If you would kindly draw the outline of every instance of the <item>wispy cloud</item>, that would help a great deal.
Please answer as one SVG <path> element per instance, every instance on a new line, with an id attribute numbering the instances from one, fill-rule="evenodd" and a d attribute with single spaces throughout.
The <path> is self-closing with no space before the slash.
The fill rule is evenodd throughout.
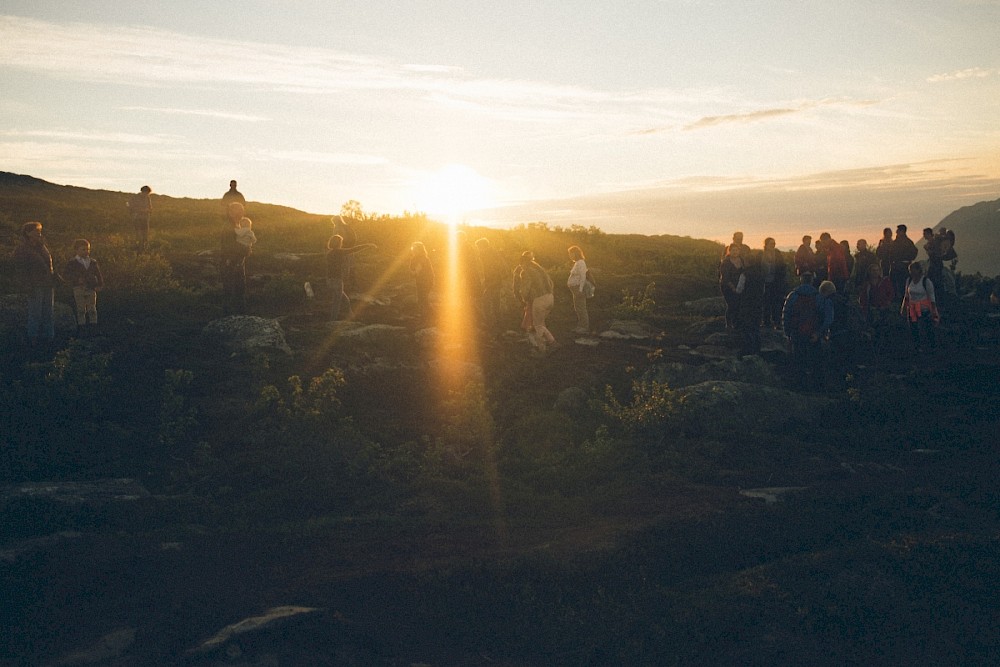
<path id="1" fill-rule="evenodd" d="M 927 82 L 934 83 L 967 79 L 986 78 L 990 77 L 996 74 L 999 70 L 976 67 L 945 73 L 937 74 L 927 78 Z"/>
<path id="2" fill-rule="evenodd" d="M 878 100 L 859 100 L 824 99 L 803 101 L 789 107 L 764 109 L 744 113 L 714 116 L 707 116 L 685 126 L 685 130 L 696 130 L 718 125 L 733 124 L 746 124 L 769 120 L 780 117 L 799 114 L 823 107 L 864 107 L 879 104 Z"/>
<path id="3" fill-rule="evenodd" d="M 137 106 L 125 106 L 119 108 L 124 111 L 131 111 L 181 115 L 191 115 L 216 118 L 223 120 L 250 122 L 263 122 L 271 120 L 266 117 L 212 110 L 185 109 L 175 108 L 161 108 Z"/>
<path id="4" fill-rule="evenodd" d="M 0 136 L 29 139 L 50 139 L 62 141 L 79 141 L 126 144 L 139 144 L 143 145 L 162 144 L 171 142 L 172 138 L 156 135 L 148 135 L 125 133 L 78 132 L 51 130 L 32 130 L 28 131 L 12 130 L 0 131 Z"/>
<path id="5" fill-rule="evenodd" d="M 336 165 L 365 166 L 375 166 L 388 164 L 388 160 L 382 156 L 348 153 L 330 153 L 301 150 L 296 151 L 284 150 L 261 150 L 250 153 L 251 159 L 258 159 Z"/>
<path id="6" fill-rule="evenodd" d="M 478 77 L 462 68 L 445 63 L 399 63 L 386 59 L 313 47 L 242 42 L 228 39 L 198 37 L 151 28 L 74 23 L 63 24 L 12 16 L 0 16 L 0 66 L 56 77 L 133 86 L 229 87 L 303 94 L 334 94 L 376 92 L 421 100 L 432 105 L 514 120 L 558 122 L 571 118 L 635 126 L 677 117 L 682 109 L 700 108 L 716 99 L 714 93 L 684 93 L 657 89 L 633 91 L 606 90 L 533 80 Z M 202 115 L 249 122 L 262 122 L 266 118 L 223 111 L 129 107 L 133 111 Z"/>

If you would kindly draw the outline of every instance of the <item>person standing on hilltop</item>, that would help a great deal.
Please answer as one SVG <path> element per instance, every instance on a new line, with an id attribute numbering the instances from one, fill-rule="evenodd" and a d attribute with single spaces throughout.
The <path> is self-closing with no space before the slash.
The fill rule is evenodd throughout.
<path id="1" fill-rule="evenodd" d="M 246 202 L 244 195 L 237 190 L 237 180 L 231 180 L 229 190 L 221 197 L 221 202 L 224 214 L 228 215 L 228 208 L 231 203 L 238 203 L 245 206 Z"/>
<path id="2" fill-rule="evenodd" d="M 356 246 L 358 241 L 357 234 L 354 228 L 344 219 L 343 215 L 338 215 L 331 218 L 334 228 L 334 234 L 342 237 L 343 241 L 342 248 L 348 250 Z M 354 272 L 354 260 L 353 253 L 343 255 L 343 276 L 345 287 L 355 288 L 356 284 Z"/>
<path id="3" fill-rule="evenodd" d="M 475 243 L 478 259 L 480 273 L 483 279 L 482 285 L 481 308 L 483 319 L 483 325 L 487 333 L 494 336 L 498 335 L 501 330 L 501 310 L 503 286 L 506 275 L 506 268 L 500 254 L 487 238 L 480 238 Z"/>
<path id="4" fill-rule="evenodd" d="M 433 314 L 430 298 L 431 291 L 434 287 L 435 275 L 425 244 L 419 241 L 411 244 L 409 270 L 415 281 L 415 288 L 418 307 L 418 315 L 422 323 L 431 322 Z"/>
<path id="5" fill-rule="evenodd" d="M 98 320 L 97 305 L 97 291 L 103 288 L 104 284 L 103 276 L 97 261 L 90 255 L 91 247 L 89 241 L 85 239 L 79 239 L 74 242 L 75 257 L 68 261 L 63 271 L 63 277 L 65 281 L 72 289 L 76 308 L 77 328 L 77 335 L 85 335 L 87 331 L 96 328 Z"/>
<path id="6" fill-rule="evenodd" d="M 245 209 L 242 203 L 234 201 L 227 206 L 227 221 L 220 235 L 220 275 L 223 291 L 223 310 L 226 315 L 246 313 L 246 260 L 251 251 L 251 246 L 240 243 L 238 230 L 241 226 L 241 221 L 245 216 Z"/>
<path id="7" fill-rule="evenodd" d="M 787 293 L 786 266 L 784 257 L 781 251 L 776 249 L 776 242 L 774 238 L 769 237 L 764 240 L 764 247 L 761 257 L 761 273 L 764 285 L 762 314 L 763 324 L 766 328 L 780 329 L 781 323 L 781 313 L 785 297 Z"/>
<path id="8" fill-rule="evenodd" d="M 802 242 L 794 256 L 795 275 L 800 277 L 804 274 L 814 274 L 815 270 L 815 254 L 812 249 L 812 237 L 808 235 L 802 236 Z"/>
<path id="9" fill-rule="evenodd" d="M 857 251 L 854 256 L 854 267 L 852 273 L 853 292 L 858 293 L 863 283 L 868 280 L 870 267 L 874 264 L 878 264 L 877 256 L 868 247 L 866 239 L 859 239 L 856 243 L 856 247 Z"/>
<path id="10" fill-rule="evenodd" d="M 13 258 L 22 287 L 27 296 L 27 317 L 26 330 L 28 345 L 34 347 L 41 336 L 47 343 L 54 341 L 54 285 L 57 277 L 53 270 L 52 256 L 44 241 L 42 234 L 42 224 L 38 222 L 28 222 L 21 227 L 21 243 L 14 251 Z"/>
<path id="11" fill-rule="evenodd" d="M 568 248 L 567 252 L 573 264 L 567 280 L 567 286 L 571 294 L 574 311 L 577 317 L 577 323 L 572 333 L 585 334 L 590 333 L 590 324 L 587 299 L 593 296 L 595 286 L 590 277 L 582 249 L 575 245 Z"/>
<path id="12" fill-rule="evenodd" d="M 910 264 L 917 256 L 918 252 L 914 243 L 907 235 L 907 226 L 901 223 L 897 228 L 896 235 L 890 246 L 890 259 L 891 263 L 889 277 L 893 284 L 895 294 L 900 297 L 905 294 L 907 279 L 910 273 L 909 268 Z"/>
<path id="13" fill-rule="evenodd" d="M 726 304 L 725 320 L 727 329 L 734 330 L 739 330 L 740 311 L 740 299 L 746 286 L 745 265 L 741 245 L 734 242 L 728 248 L 719 268 L 720 282 L 720 290 Z"/>
<path id="14" fill-rule="evenodd" d="M 838 292 L 843 294 L 848 279 L 850 275 L 843 247 L 827 232 L 823 232 L 817 245 L 824 253 L 826 257 L 826 275 L 823 280 L 828 280 L 836 286 Z"/>
<path id="15" fill-rule="evenodd" d="M 355 245 L 349 248 L 343 247 L 344 239 L 339 235 L 334 235 L 328 240 L 326 258 L 326 274 L 327 284 L 331 291 L 331 321 L 337 321 L 346 306 L 346 312 L 350 315 L 350 299 L 344 288 L 346 260 L 354 254 L 366 249 L 377 249 L 376 245 L 369 243 Z"/>
<path id="16" fill-rule="evenodd" d="M 149 226 L 152 208 L 151 203 L 151 187 L 145 184 L 137 194 L 133 195 L 126 203 L 129 210 L 133 235 L 137 252 L 143 252 L 147 249 L 149 233 Z"/>
<path id="17" fill-rule="evenodd" d="M 891 269 L 891 258 L 892 232 L 891 228 L 887 227 L 883 229 L 883 236 L 879 241 L 875 251 L 876 256 L 882 272 L 882 276 L 889 277 Z"/>

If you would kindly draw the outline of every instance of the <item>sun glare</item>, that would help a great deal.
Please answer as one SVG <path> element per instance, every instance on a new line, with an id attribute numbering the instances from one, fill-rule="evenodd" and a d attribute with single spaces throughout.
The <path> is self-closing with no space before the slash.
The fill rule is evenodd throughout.
<path id="1" fill-rule="evenodd" d="M 494 204 L 493 183 L 468 166 L 459 164 L 451 164 L 423 176 L 415 186 L 417 209 L 433 217 L 439 216 L 451 224 L 456 224 L 468 212 L 490 207 Z"/>

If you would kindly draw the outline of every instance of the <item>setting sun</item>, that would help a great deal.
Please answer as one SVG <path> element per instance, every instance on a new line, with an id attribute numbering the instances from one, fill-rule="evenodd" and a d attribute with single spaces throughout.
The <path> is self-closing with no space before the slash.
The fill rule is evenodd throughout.
<path id="1" fill-rule="evenodd" d="M 470 211 L 487 208 L 494 205 L 493 183 L 468 166 L 459 164 L 450 164 L 425 175 L 415 185 L 417 209 L 433 216 L 440 216 L 453 223 Z"/>

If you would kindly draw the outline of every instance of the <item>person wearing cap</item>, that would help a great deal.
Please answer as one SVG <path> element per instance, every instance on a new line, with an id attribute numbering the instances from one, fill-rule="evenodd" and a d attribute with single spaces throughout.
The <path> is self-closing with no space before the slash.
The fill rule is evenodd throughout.
<path id="1" fill-rule="evenodd" d="M 151 187 L 145 184 L 137 194 L 133 195 L 127 203 L 130 213 L 133 235 L 138 252 L 143 252 L 147 249 L 149 233 L 149 225 L 151 214 Z"/>

